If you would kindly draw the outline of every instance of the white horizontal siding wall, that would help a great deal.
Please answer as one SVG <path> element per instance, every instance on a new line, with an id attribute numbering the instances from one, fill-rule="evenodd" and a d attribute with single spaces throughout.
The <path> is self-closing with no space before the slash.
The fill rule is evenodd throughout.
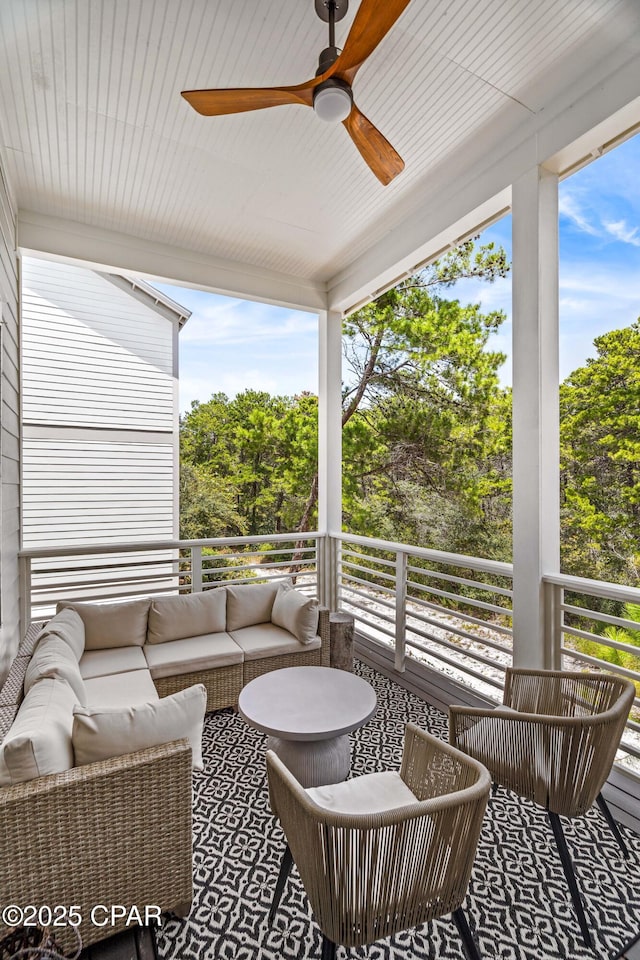
<path id="1" fill-rule="evenodd" d="M 23 478 L 25 493 L 23 508 L 23 535 L 25 546 L 51 545 L 53 535 L 57 546 L 70 546 L 92 543 L 108 544 L 129 541 L 169 540 L 174 537 L 173 494 L 173 450 L 170 443 L 150 443 L 29 439 L 25 437 L 23 444 Z"/>
<path id="2" fill-rule="evenodd" d="M 73 266 L 25 257 L 22 265 L 23 421 L 29 423 L 172 431 L 175 425 L 174 382 L 174 323 L 103 275 Z"/>
<path id="3" fill-rule="evenodd" d="M 0 156 L 0 319 L 2 323 L 2 341 L 0 347 L 1 376 L 0 479 L 1 512 L 0 523 L 0 685 L 6 675 L 19 642 L 19 598 L 18 552 L 20 544 L 19 504 L 20 458 L 20 397 L 19 370 L 18 297 L 18 264 L 16 250 L 16 210 L 4 173 L 2 161 Z"/>
<path id="4" fill-rule="evenodd" d="M 22 453 L 22 540 L 24 547 L 66 547 L 170 540 L 178 536 L 177 316 L 133 288 L 123 279 L 64 264 L 25 257 L 22 264 L 23 424 Z M 82 573 L 68 575 L 64 584 L 56 574 L 39 579 L 42 586 L 52 585 L 39 598 L 48 602 L 67 595 L 84 596 Z M 153 581 L 156 589 L 171 588 L 176 580 Z M 82 560 L 81 567 L 105 561 L 93 555 Z M 45 570 L 56 563 L 39 562 L 35 568 Z M 174 563 L 165 563 L 164 572 L 174 572 Z M 130 569 L 127 573 L 134 581 L 138 573 Z M 142 576 L 149 569 L 141 565 L 138 572 Z M 153 573 L 160 576 L 163 567 L 155 567 Z"/>

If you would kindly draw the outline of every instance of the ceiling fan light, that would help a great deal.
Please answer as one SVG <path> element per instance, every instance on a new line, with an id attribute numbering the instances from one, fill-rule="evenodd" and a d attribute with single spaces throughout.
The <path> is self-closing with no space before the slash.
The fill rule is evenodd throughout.
<path id="1" fill-rule="evenodd" d="M 318 117 L 322 120 L 329 123 L 335 123 L 343 121 L 350 114 L 352 107 L 352 95 L 350 89 L 345 85 L 330 80 L 316 89 L 313 102 L 314 109 Z"/>

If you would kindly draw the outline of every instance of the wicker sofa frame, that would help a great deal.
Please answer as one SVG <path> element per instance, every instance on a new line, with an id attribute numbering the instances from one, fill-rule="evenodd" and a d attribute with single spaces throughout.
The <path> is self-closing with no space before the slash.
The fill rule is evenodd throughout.
<path id="1" fill-rule="evenodd" d="M 184 739 L 0 789 L 0 904 L 75 905 L 83 918 L 79 930 L 85 947 L 126 928 L 126 918 L 119 919 L 113 926 L 103 927 L 91 923 L 91 908 L 97 904 L 135 906 L 143 913 L 145 905 L 156 905 L 164 912 L 187 914 L 192 901 L 192 796 L 191 749 L 188 740 Z M 329 611 L 321 607 L 319 621 L 320 647 L 309 651 L 265 658 L 243 664 L 154 680 L 160 697 L 201 682 L 207 688 L 207 711 L 236 705 L 241 687 L 258 674 L 293 665 L 329 665 Z M 34 622 L 28 629 L 0 692 L 0 743 L 7 734 L 23 698 L 23 679 L 44 622 Z M 0 939 L 9 929 L 0 921 Z"/>

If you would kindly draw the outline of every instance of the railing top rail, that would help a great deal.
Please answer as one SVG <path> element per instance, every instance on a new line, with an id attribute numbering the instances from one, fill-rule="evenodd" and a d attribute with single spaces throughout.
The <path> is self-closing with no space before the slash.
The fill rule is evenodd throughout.
<path id="1" fill-rule="evenodd" d="M 340 532 L 330 531 L 330 536 L 347 542 L 375 549 L 397 552 L 404 552 L 433 562 L 468 568 L 487 573 L 511 578 L 513 574 L 513 565 L 505 562 L 451 553 L 394 542 Z"/>
<path id="2" fill-rule="evenodd" d="M 134 542 L 103 545 L 92 545 L 82 544 L 67 547 L 57 546 L 20 549 L 19 558 L 33 559 L 64 556 L 75 556 L 124 553 L 142 551 L 186 549 L 194 547 L 215 547 L 238 546 L 265 543 L 273 543 L 299 541 L 317 539 L 324 536 L 318 532 L 311 531 L 303 533 L 293 532 L 282 534 L 231 537 L 196 540 L 177 540 Z"/>
<path id="3" fill-rule="evenodd" d="M 542 578 L 545 583 L 554 584 L 572 592 L 586 594 L 624 602 L 640 604 L 640 588 L 608 582 L 595 580 L 557 573 L 544 574 Z"/>

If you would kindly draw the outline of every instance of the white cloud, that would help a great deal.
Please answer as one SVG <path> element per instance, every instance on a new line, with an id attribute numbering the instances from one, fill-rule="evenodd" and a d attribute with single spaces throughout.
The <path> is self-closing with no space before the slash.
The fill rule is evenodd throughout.
<path id="1" fill-rule="evenodd" d="M 559 191 L 559 214 L 569 219 L 581 230 L 591 235 L 596 236 L 600 235 L 600 230 L 590 222 L 575 195 L 571 193 L 566 188 Z"/>
<path id="2" fill-rule="evenodd" d="M 640 242 L 639 227 L 632 228 L 627 225 L 626 221 L 623 219 L 618 221 L 604 221 L 604 226 L 608 233 L 618 240 L 625 243 L 640 247 Z"/>

